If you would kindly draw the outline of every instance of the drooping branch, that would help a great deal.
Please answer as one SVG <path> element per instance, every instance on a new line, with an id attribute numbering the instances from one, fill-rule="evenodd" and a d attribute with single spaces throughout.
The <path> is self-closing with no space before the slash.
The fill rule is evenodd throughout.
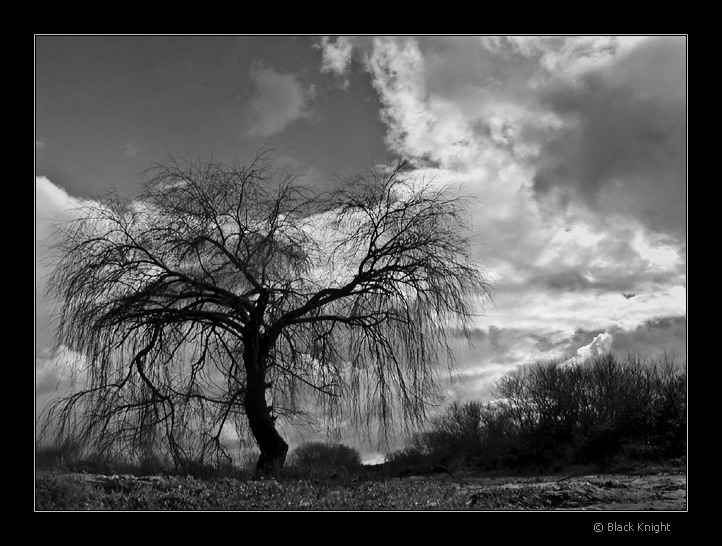
<path id="1" fill-rule="evenodd" d="M 473 322 L 479 300 L 489 295 L 488 285 L 469 255 L 466 201 L 446 188 L 414 178 L 402 165 L 353 180 L 351 184 L 315 194 L 300 186 L 294 174 L 272 168 L 262 156 L 248 166 L 173 162 L 152 171 L 141 196 L 132 202 L 116 198 L 89 204 L 59 231 L 57 265 L 50 289 L 58 301 L 58 343 L 85 357 L 88 383 L 84 391 L 72 395 L 59 413 L 67 426 L 82 408 L 91 419 L 85 437 L 110 442 L 140 439 L 132 430 L 142 428 L 144 440 L 168 444 L 177 459 L 221 447 L 224 428 L 245 429 L 254 410 L 252 429 L 260 430 L 279 416 L 348 416 L 357 426 L 390 426 L 396 418 L 418 424 L 438 392 L 440 363 L 453 360 L 447 336 Z"/>

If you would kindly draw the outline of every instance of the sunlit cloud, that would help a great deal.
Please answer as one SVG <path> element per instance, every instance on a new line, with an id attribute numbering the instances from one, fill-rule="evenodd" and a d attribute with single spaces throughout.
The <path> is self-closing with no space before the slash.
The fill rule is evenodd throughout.
<path id="1" fill-rule="evenodd" d="M 321 38 L 319 46 L 322 51 L 322 58 L 321 73 L 330 73 L 340 78 L 342 83 L 342 87 L 347 88 L 349 84 L 349 74 L 350 64 L 352 60 L 352 52 L 353 48 L 351 40 L 345 36 L 340 36 L 332 41 L 329 37 L 325 36 Z"/>
<path id="2" fill-rule="evenodd" d="M 495 288 L 494 305 L 483 310 L 479 328 L 504 341 L 513 331 L 514 344 L 488 344 L 466 355 L 465 369 L 483 377 L 484 366 L 512 366 L 542 358 L 561 358 L 623 346 L 615 341 L 647 327 L 655 317 L 680 317 L 686 315 L 685 183 L 685 43 L 683 38 L 594 36 L 586 37 L 379 37 L 352 45 L 360 50 L 382 106 L 381 119 L 387 124 L 387 146 L 419 164 L 420 173 L 460 187 L 473 197 L 474 247 Z M 586 340 L 574 340 L 578 331 L 597 332 Z M 685 338 L 673 337 L 678 350 L 684 351 Z"/>
<path id="3" fill-rule="evenodd" d="M 567 359 L 604 350 L 649 354 L 666 350 L 683 359 L 686 351 L 686 38 L 671 36 L 342 36 L 319 38 L 313 51 L 317 80 L 312 80 L 310 68 L 281 68 L 255 61 L 239 120 L 242 136 L 269 139 L 322 115 L 320 93 L 330 80 L 348 91 L 363 79 L 386 129 L 385 142 L 389 152 L 411 160 L 419 176 L 457 188 L 472 199 L 473 250 L 493 286 L 493 301 L 481 309 L 472 346 L 458 345 L 459 366 L 448 389 L 455 399 L 489 396 L 494 381 L 510 370 L 538 359 Z M 83 203 L 43 176 L 36 178 L 36 292 L 41 294 L 48 268 L 42 253 L 60 215 Z M 46 368 L 54 355 L 41 353 L 36 381 L 43 393 L 59 379 Z M 58 149 L 61 140 L 48 141 L 45 129 L 35 138 L 38 157 Z M 142 151 L 136 141 L 120 142 L 112 152 L 132 157 Z M 323 179 L 312 165 L 301 182 Z M 47 304 L 41 297 L 36 305 L 39 318 L 47 315 Z M 295 168 L 301 163 L 288 156 L 278 160 Z"/>

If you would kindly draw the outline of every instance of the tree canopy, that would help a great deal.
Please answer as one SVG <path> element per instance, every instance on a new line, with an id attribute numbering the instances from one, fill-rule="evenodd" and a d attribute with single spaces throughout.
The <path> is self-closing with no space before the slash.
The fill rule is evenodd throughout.
<path id="1" fill-rule="evenodd" d="M 270 472 L 282 466 L 288 447 L 278 431 L 277 419 L 296 427 L 324 418 L 327 423 L 342 419 L 360 430 L 377 423 L 384 429 L 394 422 L 420 423 L 438 393 L 440 363 L 453 360 L 448 337 L 465 331 L 477 312 L 479 299 L 488 295 L 488 285 L 470 253 L 467 199 L 448 188 L 414 176 L 403 162 L 392 168 L 373 169 L 324 191 L 312 191 L 291 172 L 277 167 L 262 153 L 250 165 L 171 160 L 150 170 L 139 197 L 129 199 L 114 195 L 86 203 L 59 227 L 54 247 L 55 267 L 49 286 L 57 304 L 57 343 L 83 356 L 85 383 L 51 407 L 44 424 L 59 437 L 75 436 L 99 450 L 123 449 L 139 456 L 149 450 L 166 449 L 177 463 L 228 456 L 224 435 L 252 436 L 260 448 L 259 469 Z"/>

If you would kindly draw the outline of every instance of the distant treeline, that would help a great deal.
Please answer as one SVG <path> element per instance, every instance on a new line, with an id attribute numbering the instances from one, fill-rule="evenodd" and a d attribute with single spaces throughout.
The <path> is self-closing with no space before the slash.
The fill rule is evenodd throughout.
<path id="1" fill-rule="evenodd" d="M 416 465 L 443 465 L 450 468 L 498 469 L 551 468 L 577 464 L 606 464 L 623 461 L 659 461 L 680 458 L 686 454 L 687 423 L 686 418 L 686 368 L 667 358 L 648 360 L 630 356 L 625 359 L 607 354 L 578 362 L 546 361 L 523 367 L 503 377 L 496 385 L 493 400 L 487 403 L 475 402 L 455 403 L 431 422 L 426 431 L 415 434 L 405 448 L 390 454 L 386 463 L 391 466 Z"/>

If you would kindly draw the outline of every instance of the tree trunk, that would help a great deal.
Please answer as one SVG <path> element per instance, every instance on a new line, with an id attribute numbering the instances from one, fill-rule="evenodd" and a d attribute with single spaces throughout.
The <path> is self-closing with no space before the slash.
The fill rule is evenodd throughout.
<path id="1" fill-rule="evenodd" d="M 268 406 L 265 394 L 267 389 L 266 376 L 267 363 L 270 350 L 270 343 L 259 336 L 252 336 L 254 339 L 246 339 L 244 355 L 244 361 L 247 377 L 246 393 L 244 405 L 250 428 L 253 435 L 261 452 L 256 467 L 257 471 L 267 474 L 275 473 L 283 467 L 288 450 L 288 445 L 277 431 L 275 425 L 275 419 L 271 413 L 272 408 Z"/>

